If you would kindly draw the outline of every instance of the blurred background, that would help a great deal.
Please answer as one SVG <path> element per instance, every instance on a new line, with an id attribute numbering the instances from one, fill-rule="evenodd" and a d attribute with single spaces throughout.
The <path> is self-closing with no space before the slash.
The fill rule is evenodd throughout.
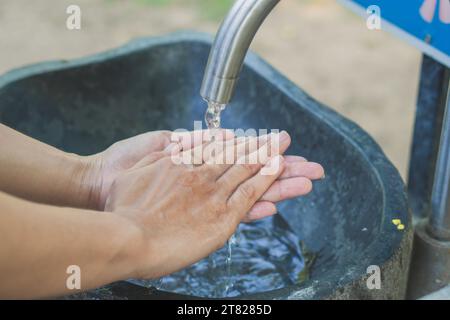
<path id="1" fill-rule="evenodd" d="M 365 20 L 342 7 L 334 0 L 283 0 L 266 22 L 253 43 L 252 49 L 314 97 L 356 122 L 374 137 L 405 179 L 407 173 L 421 58 L 421 54 L 415 49 L 383 31 L 367 29 Z M 70 59 L 98 52 L 119 46 L 136 37 L 159 35 L 183 29 L 215 33 L 222 18 L 234 0 L 16 0 L 0 0 L 0 74 L 20 66 L 45 60 Z M 66 27 L 66 8 L 72 4 L 80 5 L 82 12 L 82 29 L 70 31 Z"/>

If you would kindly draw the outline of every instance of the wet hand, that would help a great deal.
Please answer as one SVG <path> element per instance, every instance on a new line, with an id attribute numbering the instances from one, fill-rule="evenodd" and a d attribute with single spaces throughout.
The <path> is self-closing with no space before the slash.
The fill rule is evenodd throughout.
<path id="1" fill-rule="evenodd" d="M 275 205 L 278 202 L 306 195 L 312 191 L 313 187 L 312 181 L 326 178 L 325 177 L 324 168 L 319 164 L 314 162 L 310 162 L 304 158 L 299 156 L 284 156 L 284 163 L 285 169 L 281 175 L 248 213 L 244 222 L 249 222 L 267 217 L 277 213 L 277 209 Z"/>
<path id="2" fill-rule="evenodd" d="M 174 162 L 173 154 L 169 156 L 163 153 L 149 155 L 121 174 L 115 179 L 105 205 L 105 210 L 126 219 L 134 229 L 140 229 L 139 245 L 135 255 L 136 263 L 135 278 L 154 278 L 175 272 L 197 261 L 223 246 L 249 211 L 283 173 L 285 162 L 279 153 L 283 153 L 289 144 L 289 139 L 281 142 L 278 152 L 272 150 L 270 141 L 257 146 L 256 150 L 249 147 L 251 140 L 256 138 L 233 140 L 227 144 L 226 150 L 234 146 L 239 159 L 257 152 L 267 156 L 253 164 L 245 163 L 223 164 L 209 163 L 207 158 L 202 165 L 182 164 Z M 194 149 L 177 153 L 182 157 L 196 154 Z"/>
<path id="3" fill-rule="evenodd" d="M 92 207 L 103 211 L 105 202 L 114 181 L 120 174 L 131 168 L 144 159 L 159 157 L 170 154 L 170 149 L 174 146 L 173 139 L 173 131 L 156 131 L 139 135 L 116 143 L 103 152 L 87 158 L 91 173 L 86 176 L 91 180 L 89 184 L 93 185 L 92 197 L 93 201 Z M 275 214 L 277 212 L 275 204 L 280 201 L 304 195 L 312 190 L 312 180 L 319 179 L 324 176 L 324 170 L 318 163 L 309 162 L 300 156 L 286 156 L 285 164 L 286 168 L 278 180 L 261 198 L 248 213 L 244 221 L 248 222 Z M 203 145 L 209 144 L 211 140 L 211 132 L 206 130 L 201 132 L 192 132 L 182 133 L 183 137 L 178 136 L 177 141 L 181 141 L 181 149 L 188 150 Z M 234 138 L 233 132 L 226 130 L 222 130 L 215 134 L 219 140 L 230 140 Z M 286 150 L 291 141 L 288 135 L 283 146 Z"/>
<path id="4" fill-rule="evenodd" d="M 160 153 L 166 153 L 173 143 L 171 139 L 173 132 L 169 131 L 155 131 L 138 135 L 128 139 L 117 142 L 101 153 L 87 157 L 85 162 L 89 172 L 87 184 L 92 185 L 92 202 L 89 206 L 99 210 L 104 210 L 106 199 L 110 191 L 111 186 L 114 181 L 120 174 L 136 165 L 142 159 L 152 155 L 158 157 Z M 190 131 L 182 134 L 190 137 L 188 139 L 182 139 L 182 148 L 186 150 L 210 140 L 210 135 L 209 131 L 203 131 L 199 134 Z M 219 139 L 232 139 L 234 136 L 231 131 L 221 130 L 218 135 Z"/>

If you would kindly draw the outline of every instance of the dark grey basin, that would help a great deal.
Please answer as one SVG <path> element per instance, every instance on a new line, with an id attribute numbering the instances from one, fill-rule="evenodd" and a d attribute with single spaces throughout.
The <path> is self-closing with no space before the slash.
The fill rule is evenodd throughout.
<path id="1" fill-rule="evenodd" d="M 316 183 L 314 192 L 306 197 L 285 202 L 279 207 L 282 214 L 310 249 L 318 253 L 310 280 L 302 284 L 253 295 L 244 298 L 294 299 L 329 298 L 403 298 L 406 284 L 411 240 L 410 216 L 403 183 L 398 173 L 375 142 L 355 124 L 317 102 L 255 55 L 250 54 L 246 62 L 234 101 L 224 113 L 223 126 L 233 128 L 278 128 L 287 130 L 294 139 L 290 152 L 324 164 L 327 174 L 326 180 Z M 104 149 L 117 140 L 150 130 L 191 128 L 194 120 L 202 120 L 206 106 L 199 96 L 199 89 L 211 42 L 210 36 L 194 33 L 177 33 L 166 37 L 136 40 L 121 48 L 75 61 L 59 61 L 40 64 L 12 71 L 0 78 L 0 122 L 64 150 L 81 154 L 91 154 Z M 124 282 L 111 286 L 115 296 L 132 298 L 177 297 L 176 295 L 152 291 Z M 382 289 L 369 290 L 366 285 L 367 269 L 371 265 L 381 266 Z M 392 223 L 393 218 L 400 218 L 407 228 L 400 232 Z"/>

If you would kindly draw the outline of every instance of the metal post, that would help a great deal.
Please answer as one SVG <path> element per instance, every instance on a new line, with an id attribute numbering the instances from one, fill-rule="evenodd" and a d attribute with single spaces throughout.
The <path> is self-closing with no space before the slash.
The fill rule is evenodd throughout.
<path id="1" fill-rule="evenodd" d="M 443 122 L 438 159 L 436 163 L 436 168 L 434 178 L 433 194 L 432 194 L 430 222 L 429 223 L 430 231 L 436 238 L 444 240 L 450 240 L 450 159 L 450 89 L 449 87 L 447 95 L 446 109 Z"/>
<path id="2" fill-rule="evenodd" d="M 442 122 L 444 111 L 446 89 L 448 85 L 448 68 L 431 58 L 424 55 L 422 63 L 418 97 L 412 149 L 409 168 L 408 187 L 408 192 L 410 205 L 416 218 L 423 218 L 427 217 L 430 210 L 431 197 L 435 167 L 439 145 Z"/>
<path id="3" fill-rule="evenodd" d="M 450 281 L 450 192 L 449 188 L 450 180 L 450 102 L 449 69 L 430 58 L 424 57 L 416 118 L 416 122 L 410 168 L 410 176 L 408 188 L 410 197 L 410 201 L 417 219 L 421 218 L 416 224 L 407 296 L 412 299 L 416 299 L 445 287 Z M 428 86 L 423 84 L 433 84 Z M 429 107 L 428 111 L 425 106 Z"/>

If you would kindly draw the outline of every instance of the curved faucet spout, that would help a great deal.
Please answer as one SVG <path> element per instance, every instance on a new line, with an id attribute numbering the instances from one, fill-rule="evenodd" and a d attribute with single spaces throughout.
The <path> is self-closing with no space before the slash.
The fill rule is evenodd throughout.
<path id="1" fill-rule="evenodd" d="M 224 105 L 228 104 L 233 95 L 235 88 L 246 54 L 255 35 L 264 20 L 280 0 L 237 0 L 228 14 L 221 26 L 217 34 L 211 50 L 207 66 L 205 72 L 201 89 L 201 95 L 206 101 Z"/>

